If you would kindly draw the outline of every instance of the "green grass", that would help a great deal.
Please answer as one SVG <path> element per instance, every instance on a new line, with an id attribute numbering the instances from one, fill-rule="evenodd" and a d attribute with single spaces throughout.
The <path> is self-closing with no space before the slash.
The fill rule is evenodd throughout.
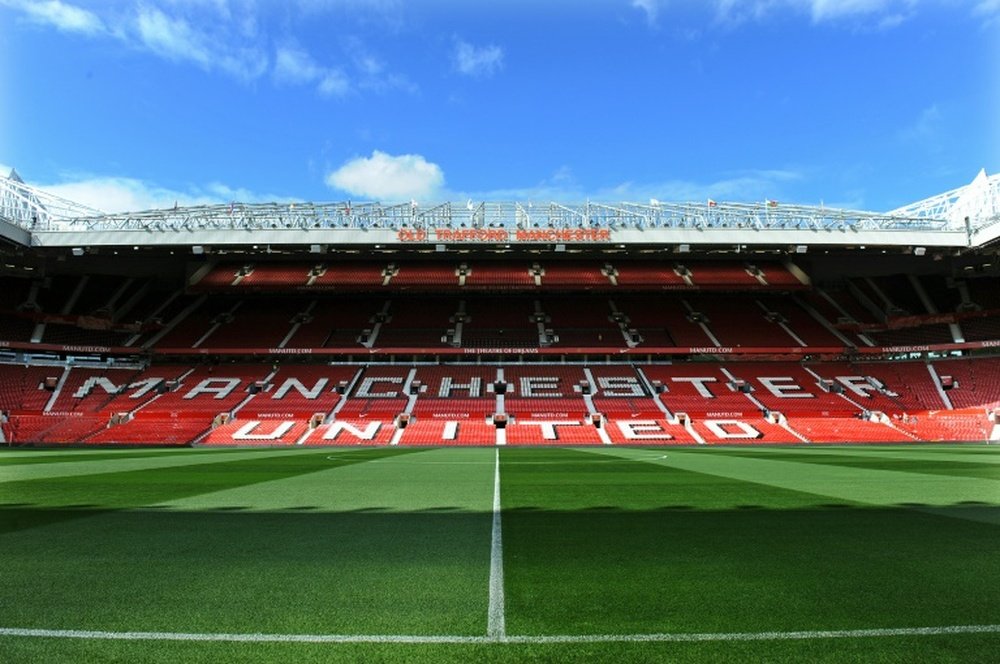
<path id="1" fill-rule="evenodd" d="M 500 455 L 506 632 L 509 636 L 762 632 L 1000 624 L 1000 453 L 986 446 L 883 447 L 502 449 Z M 267 634 L 440 635 L 484 637 L 487 625 L 495 449 L 330 449 L 315 450 L 65 450 L 0 452 L 0 628 Z M 0 661 L 450 661 L 491 660 L 742 661 L 995 661 L 1000 633 L 926 636 L 686 643 L 503 643 L 411 644 L 193 643 L 0 636 Z"/>

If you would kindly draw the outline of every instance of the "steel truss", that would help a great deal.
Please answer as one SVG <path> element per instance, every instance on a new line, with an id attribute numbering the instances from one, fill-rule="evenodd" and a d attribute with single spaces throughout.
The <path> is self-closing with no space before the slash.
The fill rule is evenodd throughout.
<path id="1" fill-rule="evenodd" d="M 886 213 L 786 204 L 770 201 L 755 203 L 722 202 L 686 203 L 585 202 L 576 204 L 491 201 L 422 205 L 415 202 L 395 204 L 339 202 L 331 203 L 233 203 L 107 214 L 52 195 L 24 183 L 15 173 L 0 179 L 0 218 L 31 232 L 140 230 L 161 233 L 202 230 L 329 229 L 368 229 L 414 230 L 475 228 L 512 230 L 539 228 L 566 229 L 717 229 L 784 230 L 895 230 L 945 231 L 964 230 L 970 234 L 1000 221 L 1000 175 L 987 176 L 983 170 L 970 185 Z"/>

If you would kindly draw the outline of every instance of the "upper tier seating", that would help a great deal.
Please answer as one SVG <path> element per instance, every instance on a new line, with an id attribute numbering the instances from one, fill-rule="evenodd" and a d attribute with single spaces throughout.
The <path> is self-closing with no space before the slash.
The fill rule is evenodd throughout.
<path id="1" fill-rule="evenodd" d="M 444 339 L 447 329 L 452 325 L 448 320 L 456 313 L 457 301 L 450 298 L 411 299 L 397 298 L 392 301 L 388 311 L 389 317 L 388 321 L 382 325 L 377 338 L 377 345 L 385 347 L 440 347 L 444 345 Z"/>
<path id="2" fill-rule="evenodd" d="M 538 325 L 530 320 L 536 312 L 534 304 L 535 300 L 530 298 L 506 298 L 502 306 L 498 307 L 495 300 L 475 298 L 466 300 L 465 309 L 467 320 L 462 327 L 462 347 L 468 348 L 499 347 L 538 347 L 539 341 Z"/>
<path id="3" fill-rule="evenodd" d="M 628 318 L 630 326 L 636 329 L 644 339 L 642 346 L 675 347 L 706 347 L 715 345 L 700 324 L 690 319 L 688 310 L 683 306 L 681 298 L 673 294 L 624 295 L 620 296 L 616 294 L 613 299 L 619 311 Z"/>
<path id="4" fill-rule="evenodd" d="M 780 263 L 766 262 L 754 264 L 760 279 L 750 272 L 751 266 L 741 262 L 691 260 L 683 263 L 674 261 L 630 260 L 604 262 L 568 259 L 556 260 L 552 258 L 535 262 L 523 260 L 411 261 L 327 260 L 311 263 L 223 262 L 214 266 L 192 286 L 199 291 L 239 290 L 243 291 L 396 290 L 513 290 L 530 291 L 539 289 L 600 290 L 722 289 L 785 290 L 806 288 L 803 284 Z"/>
<path id="5" fill-rule="evenodd" d="M 285 348 L 346 348 L 362 350 L 359 340 L 362 331 L 374 327 L 372 321 L 382 309 L 385 303 L 379 298 L 347 298 L 338 297 L 301 303 L 301 324 L 286 344 Z"/>

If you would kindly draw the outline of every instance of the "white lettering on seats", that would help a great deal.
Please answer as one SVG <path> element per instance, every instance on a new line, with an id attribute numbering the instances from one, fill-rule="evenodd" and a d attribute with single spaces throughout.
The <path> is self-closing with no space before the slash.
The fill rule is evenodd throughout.
<path id="1" fill-rule="evenodd" d="M 654 420 L 633 420 L 631 421 L 618 421 L 617 424 L 622 434 L 626 439 L 633 440 L 666 440 L 673 439 L 673 436 L 669 434 Z"/>
<path id="2" fill-rule="evenodd" d="M 691 383 L 695 388 L 699 395 L 708 399 L 714 399 L 715 397 L 713 393 L 705 386 L 705 383 L 717 382 L 717 379 L 713 377 L 673 377 L 670 379 L 674 382 L 685 383 Z"/>
<path id="3" fill-rule="evenodd" d="M 358 398 L 393 398 L 399 395 L 399 391 L 383 392 L 371 392 L 372 388 L 378 383 L 402 384 L 404 380 L 402 377 L 368 377 L 363 379 L 360 387 L 354 396 Z"/>
<path id="4" fill-rule="evenodd" d="M 532 425 L 539 426 L 542 434 L 543 439 L 550 440 L 555 440 L 559 438 L 556 432 L 556 426 L 581 426 L 581 421 L 530 421 L 520 421 L 516 423 L 519 425 Z"/>
<path id="5" fill-rule="evenodd" d="M 286 394 L 294 388 L 302 397 L 309 399 L 316 399 L 330 380 L 327 378 L 320 378 L 315 385 L 311 389 L 307 389 L 303 383 L 295 378 L 287 378 L 272 396 L 272 399 L 279 400 L 285 397 Z"/>
<path id="6" fill-rule="evenodd" d="M 802 387 L 798 385 L 792 377 L 758 377 L 757 380 L 774 396 L 778 398 L 815 398 L 815 395 L 803 391 Z M 789 384 L 778 384 L 780 383 L 791 383 Z"/>
<path id="7" fill-rule="evenodd" d="M 558 391 L 559 387 L 559 380 L 555 377 L 522 377 L 520 381 L 521 385 L 521 396 L 526 398 L 541 397 L 563 397 L 562 393 Z M 543 390 L 557 390 L 554 392 L 545 393 Z"/>
<path id="8" fill-rule="evenodd" d="M 883 383 L 875 378 L 864 376 L 837 376 L 836 380 L 853 393 L 858 396 L 866 398 L 871 398 L 874 393 L 883 390 L 886 395 L 892 397 L 899 396 L 896 393 L 886 390 Z"/>
<path id="9" fill-rule="evenodd" d="M 739 420 L 705 420 L 703 424 L 719 439 L 754 439 L 762 437 L 761 433 L 753 427 L 747 423 Z M 732 429 L 738 429 L 734 432 Z"/>
<path id="10" fill-rule="evenodd" d="M 597 379 L 604 396 L 609 397 L 618 397 L 645 396 L 642 386 L 637 377 L 623 376 L 625 377 L 600 377 Z"/>
<path id="11" fill-rule="evenodd" d="M 447 421 L 444 426 L 442 436 L 442 440 L 455 440 L 457 437 L 459 423 L 456 421 Z"/>
<path id="12" fill-rule="evenodd" d="M 128 385 L 117 386 L 107 378 L 102 376 L 88 378 L 73 395 L 74 398 L 86 398 L 94 388 L 99 386 L 108 394 L 115 394 L 121 389 Z"/>
<path id="13" fill-rule="evenodd" d="M 193 389 L 183 396 L 183 399 L 192 399 L 201 394 L 215 394 L 214 399 L 225 399 L 242 381 L 238 378 L 207 378 L 198 383 Z"/>
<path id="14" fill-rule="evenodd" d="M 438 393 L 439 398 L 447 398 L 451 396 L 452 390 L 467 389 L 469 398 L 475 398 L 481 396 L 481 378 L 477 377 L 471 377 L 468 383 L 464 383 L 453 382 L 454 379 L 446 376 L 442 378 Z"/>
<path id="15" fill-rule="evenodd" d="M 131 399 L 141 399 L 158 385 L 164 381 L 164 379 L 160 377 L 151 377 L 128 385 L 128 389 L 139 388 L 128 397 Z"/>
<path id="16" fill-rule="evenodd" d="M 327 431 L 321 436 L 325 440 L 335 440 L 341 432 L 346 432 L 361 440 L 370 440 L 374 439 L 382 423 L 378 421 L 373 421 L 369 422 L 364 430 L 362 430 L 347 422 L 339 421 L 335 421 L 328 425 Z"/>
<path id="17" fill-rule="evenodd" d="M 282 438 L 295 425 L 295 421 L 282 421 L 271 431 L 267 433 L 252 433 L 263 423 L 260 421 L 248 421 L 235 432 L 231 435 L 234 440 L 276 440 Z"/>

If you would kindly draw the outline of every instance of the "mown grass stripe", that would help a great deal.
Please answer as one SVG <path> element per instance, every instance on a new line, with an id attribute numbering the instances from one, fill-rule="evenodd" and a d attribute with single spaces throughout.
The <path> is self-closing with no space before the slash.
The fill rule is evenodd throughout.
<path id="1" fill-rule="evenodd" d="M 95 462 L 104 472 L 77 473 L 55 477 L 24 479 L 2 483 L 6 495 L 15 499 L 16 506 L 31 506 L 35 508 L 84 507 L 95 510 L 140 508 L 241 487 L 246 487 L 292 477 L 319 473 L 333 468 L 365 463 L 389 455 L 408 454 L 407 450 L 369 449 L 367 454 L 340 458 L 335 461 L 326 460 L 324 452 L 313 451 L 311 455 L 293 452 L 287 455 L 255 454 L 209 458 L 197 453 L 173 463 L 136 468 L 128 460 L 120 463 Z"/>
<path id="2" fill-rule="evenodd" d="M 773 631 L 759 632 L 612 634 L 550 635 L 506 635 L 484 636 L 446 635 L 389 635 L 226 633 L 71 630 L 25 628 L 0 628 L 0 636 L 39 638 L 78 639 L 88 640 L 228 642 L 277 643 L 332 643 L 463 644 L 522 644 L 648 642 L 719 642 L 881 638 L 890 637 L 1000 633 L 1000 624 L 836 630 Z"/>
<path id="3" fill-rule="evenodd" d="M 39 464 L 0 465 L 3 471 L 0 479 L 2 483 L 22 481 L 43 480 L 81 476 L 109 474 L 109 470 L 116 473 L 174 468 L 276 457 L 287 458 L 307 452 L 295 450 L 244 450 L 223 454 L 217 452 L 187 449 L 185 454 L 171 455 L 158 455 L 140 458 L 107 459 L 103 458 L 90 458 Z M 316 454 L 318 450 L 310 450 L 311 454 Z"/>
<path id="4" fill-rule="evenodd" d="M 874 505 L 923 504 L 930 506 L 942 506 L 982 500 L 984 496 L 1000 496 L 1000 480 L 889 470 L 882 470 L 784 460 L 778 455 L 771 458 L 751 458 L 734 454 L 705 455 L 699 450 L 669 450 L 662 459 L 650 459 L 648 450 L 595 448 L 592 453 L 614 456 L 747 482 L 767 485 L 807 493 Z"/>

